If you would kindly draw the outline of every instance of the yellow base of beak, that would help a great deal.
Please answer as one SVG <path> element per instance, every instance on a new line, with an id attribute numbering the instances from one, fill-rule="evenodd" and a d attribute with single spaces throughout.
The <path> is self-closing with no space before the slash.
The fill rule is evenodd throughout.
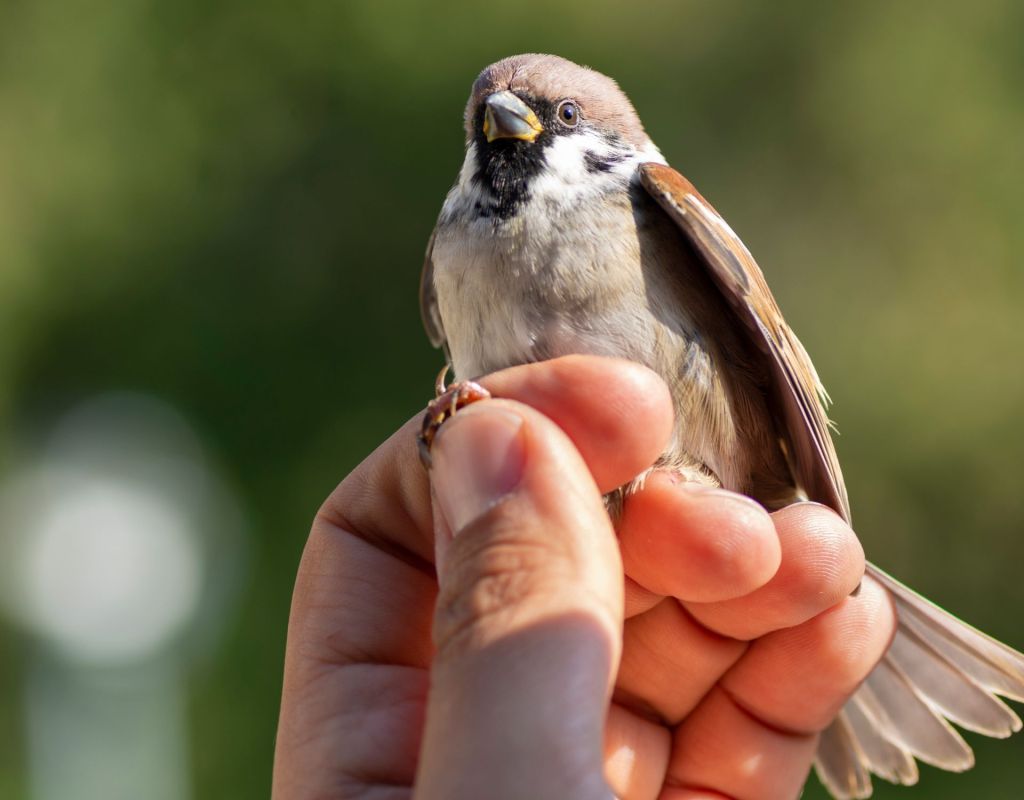
<path id="1" fill-rule="evenodd" d="M 489 143 L 503 138 L 521 140 L 532 142 L 545 130 L 533 110 L 511 91 L 506 90 L 492 94 L 485 101 L 485 112 L 482 130 Z"/>

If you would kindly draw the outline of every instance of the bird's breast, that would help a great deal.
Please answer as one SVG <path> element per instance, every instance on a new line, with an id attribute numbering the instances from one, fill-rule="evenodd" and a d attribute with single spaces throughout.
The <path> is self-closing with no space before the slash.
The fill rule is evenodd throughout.
<path id="1" fill-rule="evenodd" d="M 590 203 L 568 219 L 536 207 L 499 226 L 485 220 L 454 221 L 438 229 L 433 252 L 435 289 L 456 375 L 467 378 L 512 365 L 576 352 L 625 357 L 647 363 L 654 336 L 645 285 L 637 227 L 627 196 Z"/>

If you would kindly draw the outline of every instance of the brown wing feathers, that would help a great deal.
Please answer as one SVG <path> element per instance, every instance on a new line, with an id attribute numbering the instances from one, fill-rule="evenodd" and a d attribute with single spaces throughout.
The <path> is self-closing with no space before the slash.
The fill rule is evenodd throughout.
<path id="1" fill-rule="evenodd" d="M 714 281 L 751 334 L 753 343 L 769 356 L 771 371 L 775 376 L 772 399 L 781 409 L 785 424 L 784 435 L 797 486 L 811 498 L 829 505 L 849 521 L 850 513 L 841 470 L 832 443 L 823 403 L 827 396 L 808 355 L 785 323 L 760 269 L 736 235 L 686 178 L 667 166 L 650 163 L 640 166 L 640 176 L 644 187 L 676 222 L 702 256 Z"/>
<path id="2" fill-rule="evenodd" d="M 973 753 L 947 719 L 971 730 L 1000 738 L 1021 729 L 1020 719 L 995 695 L 1024 700 L 1024 656 L 969 626 L 907 588 L 870 563 L 866 572 L 888 590 L 898 615 L 898 629 L 888 653 L 822 736 L 815 764 L 820 777 L 836 798 L 859 798 L 871 795 L 869 771 L 895 783 L 913 784 L 919 776 L 913 757 L 948 770 L 960 771 L 973 765 Z M 769 389 L 782 413 L 783 439 L 792 450 L 789 460 L 797 483 L 809 498 L 829 505 L 849 521 L 849 506 L 823 405 L 827 398 L 807 353 L 785 323 L 757 264 L 731 229 L 685 178 L 665 165 L 645 164 L 640 169 L 641 183 L 678 225 L 704 260 L 707 269 L 759 349 L 770 360 L 775 384 Z"/>

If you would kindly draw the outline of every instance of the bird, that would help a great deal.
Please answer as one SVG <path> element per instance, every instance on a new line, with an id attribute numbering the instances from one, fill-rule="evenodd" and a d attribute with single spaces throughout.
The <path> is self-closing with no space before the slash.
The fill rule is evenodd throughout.
<path id="1" fill-rule="evenodd" d="M 683 478 L 743 493 L 771 510 L 805 500 L 822 502 L 850 523 L 850 507 L 827 416 L 828 397 L 809 356 L 784 319 L 759 266 L 726 221 L 683 175 L 672 168 L 647 134 L 629 98 L 610 77 L 552 54 L 525 54 L 505 58 L 485 68 L 475 80 L 464 114 L 465 157 L 430 238 L 420 284 L 421 313 L 428 337 L 443 353 L 458 382 L 448 391 L 439 375 L 436 401 L 428 407 L 420 443 L 425 461 L 436 429 L 462 405 L 487 396 L 471 379 L 507 367 L 578 353 L 628 358 L 647 366 L 666 380 L 677 416 L 670 443 L 653 468 L 677 471 Z M 996 738 L 1019 731 L 1022 722 L 999 697 L 1024 701 L 1024 656 L 947 613 L 869 562 L 865 571 L 889 592 L 899 622 L 886 654 L 820 737 L 814 765 L 821 781 L 835 798 L 864 798 L 872 793 L 871 774 L 907 786 L 918 780 L 917 760 L 954 772 L 973 766 L 973 752 L 950 723 Z M 612 508 L 641 484 L 642 476 L 609 499 Z"/>

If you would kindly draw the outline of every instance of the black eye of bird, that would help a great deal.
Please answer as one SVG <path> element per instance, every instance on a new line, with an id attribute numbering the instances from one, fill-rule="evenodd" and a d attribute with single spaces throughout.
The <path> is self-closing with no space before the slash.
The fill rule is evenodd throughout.
<path id="1" fill-rule="evenodd" d="M 567 100 L 559 104 L 557 111 L 557 117 L 563 124 L 569 127 L 574 127 L 578 124 L 579 118 L 579 113 L 576 104 L 571 101 Z"/>

